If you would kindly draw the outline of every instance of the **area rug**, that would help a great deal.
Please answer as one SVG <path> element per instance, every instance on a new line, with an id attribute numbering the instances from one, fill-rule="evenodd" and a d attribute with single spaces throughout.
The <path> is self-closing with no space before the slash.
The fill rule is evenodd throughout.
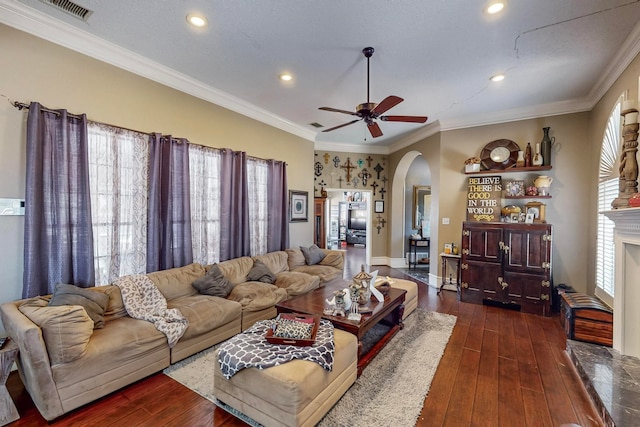
<path id="1" fill-rule="evenodd" d="M 418 307 L 405 321 L 405 326 L 382 350 L 372 361 L 353 385 L 319 423 L 320 427 L 354 426 L 414 426 L 421 411 L 432 380 L 456 321 L 456 316 L 427 311 Z M 215 346 L 194 355 L 165 369 L 164 373 L 253 426 L 261 426 L 257 422 L 234 410 L 216 399 L 213 392 L 213 371 Z"/>

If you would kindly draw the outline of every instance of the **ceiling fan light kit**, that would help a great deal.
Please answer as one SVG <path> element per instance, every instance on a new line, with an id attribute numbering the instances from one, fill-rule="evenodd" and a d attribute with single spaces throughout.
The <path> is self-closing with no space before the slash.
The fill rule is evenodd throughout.
<path id="1" fill-rule="evenodd" d="M 351 121 L 322 131 L 323 132 L 329 132 L 352 124 L 362 120 L 366 123 L 370 134 L 375 138 L 383 135 L 382 131 L 375 120 L 379 119 L 382 121 L 399 122 L 416 123 L 425 123 L 429 118 L 425 116 L 405 116 L 401 115 L 389 116 L 383 116 L 382 114 L 402 102 L 404 99 L 397 96 L 389 96 L 384 99 L 378 104 L 370 102 L 370 59 L 375 51 L 373 47 L 366 47 L 361 51 L 367 59 L 367 102 L 357 105 L 355 112 L 328 107 L 319 107 L 320 110 L 352 115 L 360 118 Z"/>

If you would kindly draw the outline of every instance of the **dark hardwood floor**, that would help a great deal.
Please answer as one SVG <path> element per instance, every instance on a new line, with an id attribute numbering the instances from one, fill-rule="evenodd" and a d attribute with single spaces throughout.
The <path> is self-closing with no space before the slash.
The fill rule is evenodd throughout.
<path id="1" fill-rule="evenodd" d="M 602 426 L 601 422 L 573 366 L 564 351 L 566 340 L 557 315 L 547 318 L 499 308 L 458 302 L 455 292 L 443 291 L 438 295 L 435 289 L 419 283 L 419 305 L 424 308 L 457 316 L 458 320 L 434 378 L 416 426 L 544 426 L 555 427 L 575 424 L 583 427 Z M 52 426 L 229 426 L 246 426 L 242 422 L 163 374 L 158 373 L 73 412 L 51 423 Z M 35 408 L 15 371 L 6 384 L 22 417 L 10 426 L 49 426 Z M 352 277 L 361 269 L 364 248 L 349 248 L 344 278 Z M 380 275 L 402 278 L 409 278 L 397 270 L 379 266 Z"/>

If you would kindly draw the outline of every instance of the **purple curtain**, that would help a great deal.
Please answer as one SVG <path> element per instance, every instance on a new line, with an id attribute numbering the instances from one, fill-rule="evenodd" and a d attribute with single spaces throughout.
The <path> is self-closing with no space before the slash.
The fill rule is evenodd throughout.
<path id="1" fill-rule="evenodd" d="M 250 255 L 248 199 L 248 194 L 246 168 L 246 153 L 223 149 L 221 153 L 221 167 L 220 234 L 220 262 L 238 257 Z"/>
<path id="2" fill-rule="evenodd" d="M 150 272 L 183 266 L 193 262 L 191 234 L 188 145 L 188 140 L 174 138 L 154 133 L 150 135 L 149 146 L 150 153 L 149 174 L 148 223 L 147 238 L 147 272 Z"/>
<path id="3" fill-rule="evenodd" d="M 269 207 L 268 212 L 268 222 L 267 227 L 268 233 L 267 248 L 267 252 L 286 250 L 289 246 L 288 196 L 288 191 L 286 169 L 286 163 L 281 161 L 268 160 L 268 203 Z"/>
<path id="4" fill-rule="evenodd" d="M 26 175 L 23 298 L 52 293 L 57 283 L 66 283 L 84 287 L 93 286 L 95 281 L 93 242 L 89 186 L 87 132 L 86 115 L 76 116 L 68 114 L 66 110 L 49 111 L 34 101 L 29 107 L 27 126 L 27 171 Z"/>

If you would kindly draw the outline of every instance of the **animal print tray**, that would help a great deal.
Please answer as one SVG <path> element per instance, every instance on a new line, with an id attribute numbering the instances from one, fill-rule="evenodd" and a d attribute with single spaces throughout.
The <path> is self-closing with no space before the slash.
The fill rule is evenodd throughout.
<path id="1" fill-rule="evenodd" d="M 296 313 L 290 313 L 286 314 L 284 313 L 279 315 L 278 319 L 288 320 L 305 324 L 311 324 L 312 326 L 310 338 L 306 339 L 294 338 L 288 338 L 277 336 L 275 331 L 273 328 L 268 330 L 266 336 L 266 341 L 272 344 L 283 345 L 306 346 L 312 346 L 315 342 L 320 320 L 320 315 L 308 315 Z"/>

